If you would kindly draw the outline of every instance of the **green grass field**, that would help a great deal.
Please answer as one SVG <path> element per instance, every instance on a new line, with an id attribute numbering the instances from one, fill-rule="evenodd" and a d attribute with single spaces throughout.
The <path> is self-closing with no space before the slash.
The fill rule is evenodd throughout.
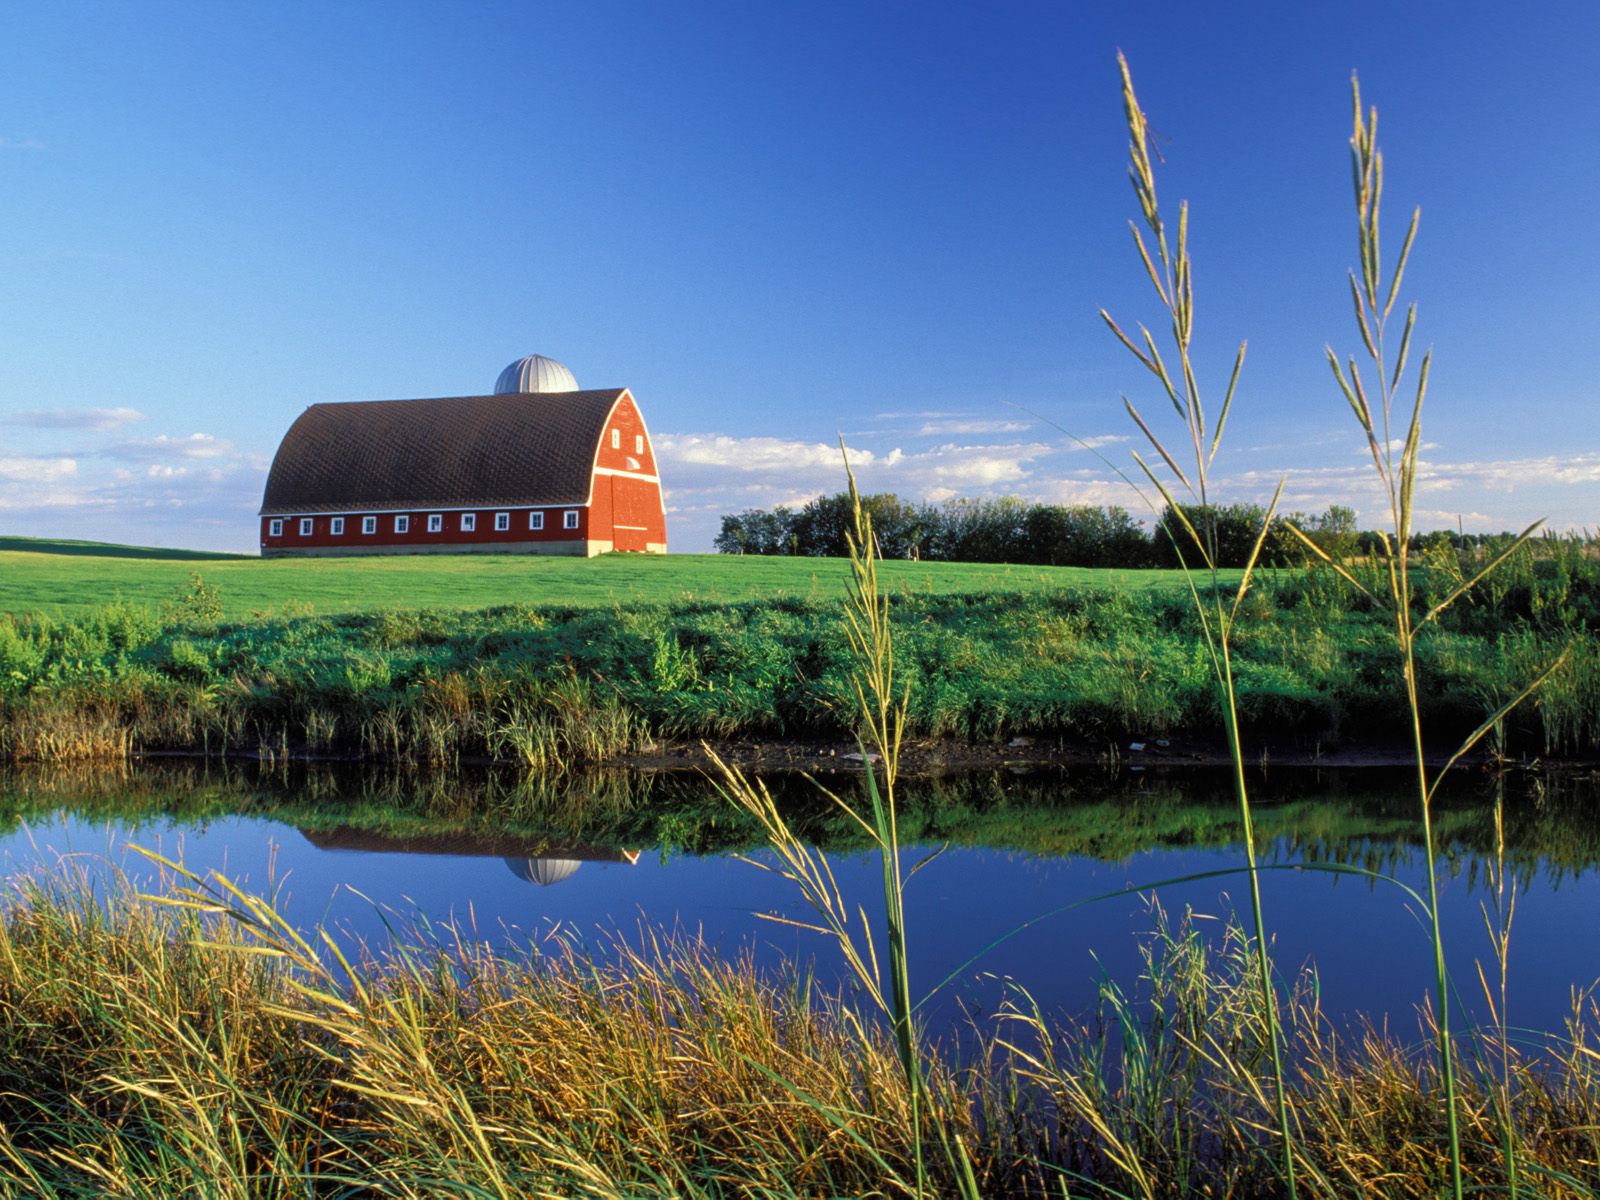
<path id="1" fill-rule="evenodd" d="M 198 574 L 219 593 L 225 620 L 243 620 L 255 615 L 435 608 L 475 609 L 509 604 L 589 607 L 633 603 L 737 602 L 772 596 L 830 597 L 842 593 L 848 570 L 844 559 L 748 557 L 717 555 L 608 555 L 588 560 L 520 555 L 409 556 L 274 560 L 192 551 L 0 537 L 0 612 L 74 616 L 116 600 L 156 606 L 174 600 Z M 1115 584 L 1129 587 L 1182 586 L 1177 572 L 891 561 L 883 564 L 884 581 L 893 589 L 934 595 L 1025 592 Z"/>

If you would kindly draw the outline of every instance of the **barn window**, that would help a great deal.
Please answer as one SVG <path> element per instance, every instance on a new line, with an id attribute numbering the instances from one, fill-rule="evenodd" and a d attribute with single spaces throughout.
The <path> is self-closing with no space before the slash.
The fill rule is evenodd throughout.
<path id="1" fill-rule="evenodd" d="M 377 521 L 375 516 L 368 516 L 363 518 L 362 525 L 362 533 L 366 535 L 376 534 Z"/>
<path id="2" fill-rule="evenodd" d="M 495 514 L 495 520 L 494 527 L 496 531 L 508 531 L 510 523 L 509 513 L 502 512 Z"/>
<path id="3" fill-rule="evenodd" d="M 345 519 L 342 517 L 336 517 L 331 519 L 331 527 L 330 532 L 332 536 L 342 536 L 344 533 Z"/>
<path id="4" fill-rule="evenodd" d="M 634 440 L 636 454 L 642 454 L 644 450 L 644 438 L 642 434 L 636 434 Z"/>
<path id="5" fill-rule="evenodd" d="M 301 518 L 299 525 L 299 532 L 301 536 L 312 536 L 314 528 L 314 519 L 310 518 Z"/>
<path id="6" fill-rule="evenodd" d="M 579 515 L 577 510 L 566 510 L 564 513 L 564 528 L 570 530 L 578 528 L 579 522 Z"/>
<path id="7" fill-rule="evenodd" d="M 460 524 L 460 528 L 462 532 L 475 532 L 475 527 L 476 513 L 465 513 L 461 515 Z"/>
<path id="8" fill-rule="evenodd" d="M 283 519 L 274 519 L 269 522 L 269 536 L 274 537 L 281 537 L 283 533 Z"/>
<path id="9" fill-rule="evenodd" d="M 437 533 L 442 531 L 442 514 L 429 514 L 427 521 L 427 531 L 430 533 Z"/>
<path id="10" fill-rule="evenodd" d="M 533 531 L 538 531 L 544 528 L 544 512 L 531 512 L 529 515 L 529 529 Z"/>
<path id="11" fill-rule="evenodd" d="M 398 534 L 404 534 L 408 532 L 409 528 L 409 515 L 401 515 L 395 517 L 394 526 L 394 532 Z"/>
<path id="12" fill-rule="evenodd" d="M 612 428 L 611 433 L 611 445 L 613 449 L 620 449 L 621 441 L 621 434 L 619 429 Z"/>

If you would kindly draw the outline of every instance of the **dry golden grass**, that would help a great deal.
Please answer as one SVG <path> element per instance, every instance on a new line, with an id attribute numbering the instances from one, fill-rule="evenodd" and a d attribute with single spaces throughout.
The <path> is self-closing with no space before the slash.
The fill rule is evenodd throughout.
<path id="1" fill-rule="evenodd" d="M 11 898 L 0 929 L 0 1169 L 10 1186 L 88 1195 L 176 1195 L 209 1178 L 217 1195 L 296 1195 L 358 1179 L 366 1193 L 403 1195 L 866 1194 L 908 1172 L 906 1083 L 889 1037 L 792 980 L 763 978 L 747 961 L 721 962 L 696 939 L 646 934 L 641 942 L 608 941 L 595 956 L 559 940 L 507 957 L 470 938 L 397 950 L 382 961 L 345 965 L 329 943 L 303 941 L 261 901 L 228 892 L 169 891 L 159 902 L 118 889 L 112 904 L 94 898 L 84 881 L 27 883 Z M 936 1095 L 959 1110 L 952 1075 L 933 1076 Z"/>
<path id="2" fill-rule="evenodd" d="M 96 897 L 82 877 L 17 883 L 0 913 L 0 1196 L 895 1196 L 916 1194 L 914 1129 L 921 1129 L 928 1196 L 957 1193 L 940 1132 L 961 1137 L 981 1196 L 1278 1196 L 1283 1188 L 1274 1098 L 1251 947 L 1238 930 L 1211 946 L 1184 924 L 1158 926 L 1139 998 L 1107 988 L 1099 1021 L 1062 1026 L 1029 1008 L 1024 997 L 980 1035 L 961 1068 L 923 1047 L 924 1111 L 913 1120 L 912 1093 L 891 1030 L 791 974 L 762 974 L 746 958 L 725 963 L 695 939 L 645 932 L 586 950 L 557 939 L 507 955 L 462 932 L 446 941 L 398 943 L 378 960 L 349 964 L 321 937 L 301 938 L 261 899 L 180 877 L 159 897 L 138 896 L 116 879 Z M 1433 1197 L 1449 1178 L 1450 1150 L 1437 1059 L 1391 1036 L 1369 1026 L 1337 1037 L 1304 979 L 1284 1014 L 1299 1190 L 1314 1197 Z M 1510 1048 L 1510 1120 L 1495 1110 L 1500 1048 L 1492 1039 L 1460 1042 L 1462 1062 L 1494 1064 L 1495 1072 L 1464 1070 L 1460 1098 L 1465 1185 L 1505 1193 L 1504 1124 L 1525 1194 L 1577 1198 L 1600 1188 L 1600 1057 L 1593 1048 L 1597 1014 L 1587 997 L 1567 1036 L 1536 1051 Z"/>

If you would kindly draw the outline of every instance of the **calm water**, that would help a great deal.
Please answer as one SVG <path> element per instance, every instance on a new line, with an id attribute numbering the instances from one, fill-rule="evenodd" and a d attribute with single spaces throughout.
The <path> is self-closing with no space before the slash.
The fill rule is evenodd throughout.
<path id="1" fill-rule="evenodd" d="M 736 855 L 771 862 L 717 798 L 695 781 L 617 782 L 577 814 L 571 796 L 488 783 L 388 780 L 380 789 L 358 776 L 270 779 L 190 768 L 113 779 L 0 776 L 0 870 L 57 872 L 68 855 L 94 873 L 114 863 L 148 879 L 151 869 L 127 848 L 133 843 L 261 890 L 276 889 L 286 913 L 301 926 L 330 922 L 347 936 L 381 944 L 387 922 L 471 925 L 481 940 L 525 944 L 559 932 L 600 941 L 612 930 L 636 939 L 641 925 L 696 930 L 730 956 L 749 948 L 762 963 L 806 962 L 824 979 L 839 979 L 837 961 L 821 938 L 763 918 L 808 919 L 792 885 Z M 907 894 L 912 964 L 919 987 L 930 987 L 998 936 L 1034 922 L 962 972 L 933 1009 L 941 1020 L 994 1008 L 1006 977 L 1022 982 L 1048 1009 L 1084 1012 L 1100 977 L 1137 987 L 1140 938 L 1155 922 L 1145 898 L 1128 895 L 1047 917 L 1040 914 L 1104 893 L 1239 865 L 1231 806 L 1215 777 L 1193 774 L 1156 778 L 990 776 L 907 790 L 908 865 L 951 838 L 954 843 L 915 877 Z M 1505 798 L 1515 903 L 1510 1006 L 1513 1024 L 1554 1030 L 1570 1010 L 1573 991 L 1600 977 L 1600 849 L 1593 784 L 1574 781 L 1536 788 L 1513 784 Z M 1329 1012 L 1385 1015 L 1404 1034 L 1428 988 L 1429 948 L 1416 903 L 1389 883 L 1309 871 L 1277 871 L 1264 876 L 1264 905 L 1282 970 L 1314 964 Z M 1403 774 L 1274 775 L 1259 785 L 1266 860 L 1281 866 L 1321 861 L 1363 864 L 1423 892 L 1424 864 L 1413 842 Z M 1470 779 L 1441 808 L 1443 907 L 1455 975 L 1464 996 L 1477 996 L 1476 961 L 1494 974 L 1483 918 L 1493 846 L 1494 784 Z M 1191 909 L 1213 930 L 1248 896 L 1238 875 L 1160 887 L 1160 901 L 1171 914 Z M 876 858 L 847 843 L 829 851 L 842 892 L 871 911 L 879 884 Z M 826 841 L 843 828 L 792 779 L 796 820 Z"/>

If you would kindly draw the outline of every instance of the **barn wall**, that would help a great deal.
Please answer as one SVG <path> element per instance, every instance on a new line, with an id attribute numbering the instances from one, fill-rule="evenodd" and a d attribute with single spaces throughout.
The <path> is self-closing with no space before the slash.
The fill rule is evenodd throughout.
<path id="1" fill-rule="evenodd" d="M 386 546 L 312 546 L 275 550 L 263 549 L 262 558 L 293 557 L 348 557 L 378 555 L 489 554 L 527 554 L 568 557 L 592 557 L 612 549 L 611 543 L 586 541 L 524 542 L 509 543 L 453 543 L 429 545 Z"/>
<path id="2" fill-rule="evenodd" d="M 596 467 L 611 470 L 636 472 L 653 476 L 658 473 L 652 447 L 640 413 L 631 396 L 625 393 L 615 406 L 603 433 L 595 462 Z M 612 429 L 618 430 L 620 446 L 613 449 L 611 434 Z M 642 439 L 642 453 L 634 448 L 640 444 L 635 438 Z"/>
<path id="3" fill-rule="evenodd" d="M 619 550 L 646 551 L 665 543 L 665 525 L 659 484 L 621 476 L 600 477 L 608 486 L 597 489 L 597 495 L 602 489 L 610 495 L 609 513 L 613 541 Z"/>
<path id="4" fill-rule="evenodd" d="M 663 553 L 666 549 L 666 529 L 664 505 L 652 446 L 641 414 L 630 394 L 625 393 L 616 405 L 601 436 L 592 491 L 591 510 L 595 537 L 608 535 L 617 550 Z M 616 430 L 618 446 L 613 447 L 612 430 Z"/>
<path id="5" fill-rule="evenodd" d="M 609 477 L 601 475 L 591 476 L 591 493 L 589 511 L 591 529 L 597 533 L 609 535 L 612 526 L 611 493 L 607 483 Z"/>
<path id="6" fill-rule="evenodd" d="M 462 510 L 417 510 L 405 512 L 312 514 L 313 532 L 309 537 L 299 534 L 301 515 L 283 515 L 283 534 L 275 538 L 269 533 L 272 517 L 261 517 L 260 543 L 263 556 L 313 554 L 421 553 L 459 551 L 580 554 L 600 552 L 587 546 L 590 521 L 587 507 L 575 505 L 556 508 L 492 508 L 463 510 L 477 518 L 475 531 L 461 531 Z M 427 517 L 435 513 L 442 515 L 444 528 L 438 533 L 427 533 Z M 580 519 L 577 529 L 563 529 L 563 512 L 577 510 Z M 377 517 L 377 532 L 362 534 L 361 520 L 370 514 Z M 395 516 L 408 515 L 411 524 L 405 534 L 394 533 Z M 495 531 L 494 518 L 499 512 L 509 513 L 510 529 Z M 331 522 L 336 515 L 345 517 L 345 532 L 337 537 L 331 533 Z M 529 513 L 544 513 L 544 529 L 529 530 Z"/>

